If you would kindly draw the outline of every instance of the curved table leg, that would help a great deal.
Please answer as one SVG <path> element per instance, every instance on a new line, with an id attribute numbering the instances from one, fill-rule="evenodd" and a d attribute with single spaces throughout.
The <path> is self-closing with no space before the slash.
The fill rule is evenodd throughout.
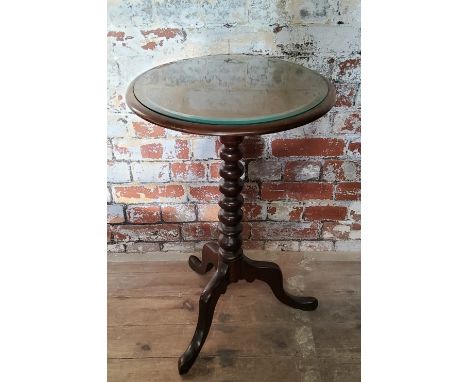
<path id="1" fill-rule="evenodd" d="M 195 361 L 205 341 L 210 329 L 216 304 L 221 294 L 225 293 L 227 286 L 229 282 L 228 267 L 226 264 L 221 262 L 213 277 L 201 294 L 199 302 L 199 313 L 197 326 L 193 337 L 187 349 L 179 359 L 178 364 L 179 374 L 186 374 Z"/>
<path id="2" fill-rule="evenodd" d="M 318 300 L 314 297 L 304 297 L 291 295 L 284 290 L 282 272 L 277 264 L 270 262 L 253 260 L 244 256 L 242 260 L 243 264 L 242 265 L 243 277 L 246 281 L 251 282 L 257 279 L 266 282 L 270 287 L 277 299 L 287 305 L 297 309 L 308 311 L 315 310 L 318 305 Z"/>
<path id="3" fill-rule="evenodd" d="M 213 266 L 217 267 L 218 261 L 218 249 L 219 247 L 217 243 L 213 242 L 209 242 L 203 246 L 201 260 L 197 257 L 192 255 L 189 258 L 189 265 L 191 269 L 200 274 L 204 274 L 213 268 Z"/>

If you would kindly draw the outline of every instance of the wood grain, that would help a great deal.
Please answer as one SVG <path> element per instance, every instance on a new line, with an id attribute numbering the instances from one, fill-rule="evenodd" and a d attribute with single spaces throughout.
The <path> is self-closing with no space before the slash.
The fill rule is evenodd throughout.
<path id="1" fill-rule="evenodd" d="M 177 360 L 191 338 L 198 316 L 198 298 L 210 275 L 199 275 L 190 270 L 186 262 L 176 261 L 171 262 L 109 263 L 108 334 L 108 382 L 133 381 L 178 381 L 183 380 L 206 381 L 285 381 L 356 382 L 360 380 L 360 263 L 352 261 L 316 261 L 302 254 L 281 254 L 275 257 L 284 271 L 285 284 L 289 291 L 298 295 L 315 294 L 320 300 L 319 310 L 309 312 L 292 309 L 276 300 L 268 286 L 261 282 L 247 283 L 243 281 L 231 284 L 226 294 L 222 295 L 216 308 L 211 331 L 197 361 L 189 372 L 181 378 L 177 371 Z"/>

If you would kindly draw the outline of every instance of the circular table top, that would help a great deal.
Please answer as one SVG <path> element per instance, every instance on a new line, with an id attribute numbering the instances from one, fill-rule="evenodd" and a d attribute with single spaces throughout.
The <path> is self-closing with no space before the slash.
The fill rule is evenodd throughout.
<path id="1" fill-rule="evenodd" d="M 289 129 L 300 126 L 319 118 L 331 109 L 335 101 L 335 89 L 328 80 L 316 72 L 299 65 L 279 59 L 264 56 L 244 55 L 214 55 L 181 60 L 153 68 L 139 75 L 130 85 L 127 91 L 127 104 L 137 115 L 150 122 L 172 129 L 195 134 L 218 135 L 249 135 L 270 133 Z"/>

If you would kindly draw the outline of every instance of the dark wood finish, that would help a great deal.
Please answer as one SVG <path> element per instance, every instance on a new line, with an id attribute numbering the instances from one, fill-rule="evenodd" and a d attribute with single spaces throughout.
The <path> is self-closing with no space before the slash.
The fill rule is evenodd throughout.
<path id="1" fill-rule="evenodd" d="M 218 245 L 213 242 L 205 244 L 202 250 L 202 260 L 200 261 L 197 257 L 193 255 L 189 257 L 189 265 L 191 269 L 200 274 L 205 274 L 214 267 L 217 267 L 218 261 Z"/>
<path id="2" fill-rule="evenodd" d="M 194 336 L 187 349 L 179 359 L 178 363 L 179 373 L 183 374 L 187 373 L 195 361 L 206 339 L 210 329 L 216 304 L 220 296 L 225 293 L 228 284 L 243 280 L 250 282 L 257 280 L 264 281 L 271 289 L 278 300 L 291 307 L 307 311 L 315 310 L 319 304 L 315 297 L 294 297 L 284 290 L 282 272 L 276 263 L 254 260 L 250 259 L 243 254 L 241 237 L 243 212 L 242 213 L 243 198 L 241 194 L 244 182 L 240 179 L 245 169 L 240 161 L 243 155 L 240 146 L 244 137 L 230 136 L 220 138 L 223 145 L 220 156 L 223 161 L 223 165 L 220 170 L 220 175 L 223 179 L 220 185 L 220 190 L 223 195 L 219 203 L 221 209 L 219 215 L 219 236 L 218 243 L 209 243 L 203 248 L 201 261 L 194 256 L 189 257 L 189 266 L 199 274 L 206 273 L 216 262 L 213 254 L 218 254 L 217 269 L 213 277 L 200 296 L 198 321 Z"/>
<path id="3" fill-rule="evenodd" d="M 267 255 L 279 264 L 283 271 L 285 283 L 295 290 L 301 290 L 305 294 L 315 293 L 320 296 L 321 307 L 312 314 L 291 308 L 271 298 L 268 284 L 241 282 L 229 285 L 227 293 L 218 300 L 209 335 L 196 361 L 188 373 L 181 378 L 176 371 L 177 360 L 192 337 L 198 316 L 197 300 L 210 275 L 200 276 L 187 267 L 183 254 L 171 254 L 168 258 L 178 260 L 166 260 L 157 256 L 150 261 L 146 255 L 122 254 L 127 260 L 116 260 L 114 255 L 108 258 L 108 382 L 169 382 L 185 380 L 204 382 L 233 381 L 302 382 L 312 380 L 324 382 L 360 382 L 360 264 L 357 257 L 343 261 L 349 254 L 289 252 L 271 251 Z M 266 255 L 260 251 L 253 251 L 248 254 L 259 261 Z"/>
<path id="4" fill-rule="evenodd" d="M 315 120 L 326 114 L 333 106 L 336 100 L 336 93 L 334 85 L 326 79 L 328 86 L 328 93 L 325 99 L 317 106 L 301 114 L 292 117 L 270 122 L 266 122 L 247 125 L 235 125 L 205 124 L 186 121 L 166 116 L 150 109 L 141 104 L 135 96 L 133 89 L 136 79 L 130 83 L 126 93 L 126 102 L 130 109 L 136 114 L 142 118 L 150 122 L 170 129 L 193 134 L 224 136 L 241 136 L 265 134 L 283 131 L 302 126 Z"/>
<path id="5" fill-rule="evenodd" d="M 213 135 L 219 136 L 223 146 L 220 156 L 224 162 L 220 172 L 222 179 L 220 190 L 223 195 L 219 202 L 220 208 L 218 229 L 219 233 L 218 243 L 208 243 L 203 247 L 201 260 L 194 256 L 189 257 L 189 266 L 197 273 L 204 274 L 214 267 L 218 268 L 199 298 L 199 313 L 197 326 L 193 338 L 184 354 L 179 359 L 179 374 L 186 374 L 195 361 L 206 339 L 211 326 L 216 305 L 220 296 L 226 292 L 227 286 L 240 280 L 251 282 L 258 280 L 264 281 L 271 289 L 278 300 L 294 308 L 309 311 L 317 308 L 319 302 L 313 297 L 300 297 L 292 296 L 284 290 L 282 272 L 276 263 L 248 259 L 243 253 L 241 236 L 243 211 L 242 213 L 243 198 L 241 194 L 243 186 L 242 176 L 244 168 L 241 162 L 242 156 L 240 145 L 245 136 L 272 133 L 287 130 L 307 124 L 321 117 L 331 109 L 336 100 L 335 88 L 331 82 L 327 80 L 328 92 L 324 100 L 315 107 L 299 115 L 274 121 L 245 125 L 239 124 L 233 125 L 196 123 L 166 116 L 150 109 L 141 104 L 135 96 L 134 91 L 135 78 L 128 87 L 126 95 L 127 105 L 140 117 L 150 122 L 170 129 L 192 134 Z"/>

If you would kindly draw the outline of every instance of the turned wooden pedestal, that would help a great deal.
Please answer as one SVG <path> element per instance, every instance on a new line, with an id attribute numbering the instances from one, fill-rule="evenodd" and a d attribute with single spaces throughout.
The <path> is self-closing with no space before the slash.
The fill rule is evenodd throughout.
<path id="1" fill-rule="evenodd" d="M 208 335 L 219 296 L 225 293 L 229 284 L 241 280 L 251 281 L 258 280 L 266 282 L 276 297 L 285 304 L 297 309 L 314 310 L 318 305 L 317 298 L 292 296 L 284 290 L 281 270 L 275 263 L 251 260 L 243 254 L 241 234 L 242 230 L 243 182 L 241 178 L 244 172 L 240 146 L 245 136 L 275 133 L 304 125 L 319 118 L 328 112 L 336 101 L 335 88 L 329 81 L 318 73 L 293 63 L 274 58 L 251 55 L 216 55 L 183 60 L 155 67 L 140 75 L 129 85 L 126 95 L 127 105 L 141 118 L 166 128 L 186 133 L 219 136 L 223 145 L 220 156 L 224 163 L 220 171 L 221 181 L 220 190 L 223 195 L 219 203 L 221 209 L 219 215 L 219 238 L 217 243 L 211 242 L 203 247 L 201 259 L 191 255 L 189 262 L 190 267 L 199 274 L 203 274 L 216 267 L 214 275 L 200 296 L 198 321 L 193 338 L 184 354 L 180 358 L 178 364 L 180 374 L 187 373 L 195 361 Z"/>
<path id="2" fill-rule="evenodd" d="M 195 256 L 189 257 L 189 265 L 197 273 L 204 274 L 214 267 L 216 270 L 212 278 L 201 294 L 199 302 L 199 313 L 197 326 L 193 337 L 187 349 L 179 359 L 178 366 L 180 375 L 188 372 L 195 361 L 207 337 L 211 325 L 216 304 L 220 296 L 225 293 L 229 284 L 241 280 L 252 282 L 257 279 L 267 283 L 278 300 L 291 307 L 303 310 L 315 310 L 319 304 L 315 297 L 301 297 L 293 296 L 284 290 L 282 272 L 276 263 L 252 260 L 243 254 L 241 237 L 243 212 L 242 210 L 243 198 L 241 194 L 243 183 L 241 177 L 244 172 L 244 167 L 240 161 L 242 157 L 242 152 L 239 146 L 244 137 L 232 136 L 219 138 L 223 145 L 220 156 L 224 163 L 220 170 L 220 175 L 223 179 L 220 186 L 220 190 L 223 196 L 219 202 L 221 209 L 218 215 L 219 221 L 218 225 L 219 235 L 218 243 L 210 242 L 203 247 L 201 260 Z"/>

